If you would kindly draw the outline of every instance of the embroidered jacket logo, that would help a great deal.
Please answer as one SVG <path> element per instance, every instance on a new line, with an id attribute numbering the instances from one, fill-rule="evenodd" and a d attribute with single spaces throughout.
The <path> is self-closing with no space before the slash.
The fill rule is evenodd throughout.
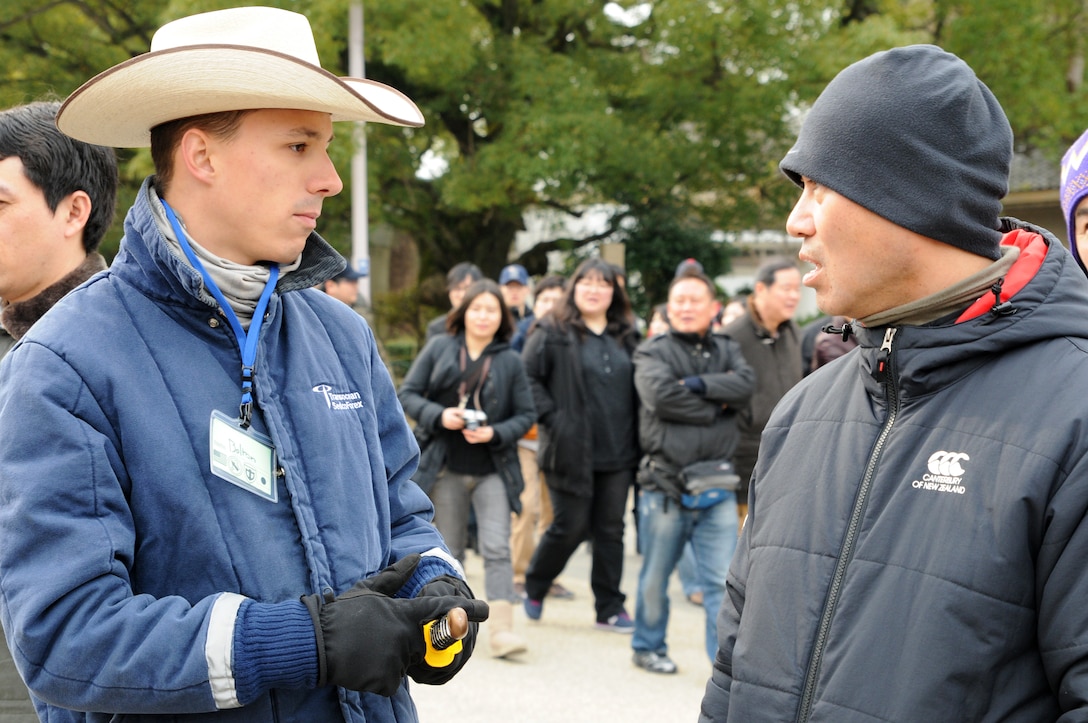
<path id="1" fill-rule="evenodd" d="M 950 452 L 941 450 L 934 453 L 929 457 L 927 464 L 928 472 L 922 476 L 922 480 L 913 480 L 912 485 L 915 489 L 963 495 L 967 489 L 961 484 L 966 472 L 961 463 L 970 461 L 970 457 L 966 453 L 958 452 Z"/>
<path id="2" fill-rule="evenodd" d="M 322 394 L 329 409 L 338 410 L 344 410 L 359 409 L 363 407 L 363 404 L 360 393 L 356 392 L 341 393 L 333 392 L 331 386 L 326 384 L 318 384 L 311 389 L 314 393 Z"/>

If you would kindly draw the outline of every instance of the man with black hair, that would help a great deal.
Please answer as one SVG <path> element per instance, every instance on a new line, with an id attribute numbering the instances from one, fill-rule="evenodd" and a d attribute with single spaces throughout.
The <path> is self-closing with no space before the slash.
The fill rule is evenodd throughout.
<path id="1" fill-rule="evenodd" d="M 81 142 L 60 133 L 54 122 L 60 102 L 38 102 L 0 111 L 0 324 L 0 356 L 6 353 L 64 295 L 107 266 L 97 249 L 113 220 L 118 182 L 117 160 L 113 149 Z M 5 647 L 0 652 L 0 710 L 6 713 L 35 713 L 28 694 Z"/>
<path id="2" fill-rule="evenodd" d="M 762 431 L 775 405 L 803 376 L 799 329 L 793 319 L 801 296 L 801 273 L 793 259 L 774 257 L 762 263 L 755 273 L 754 288 L 746 301 L 744 314 L 723 327 L 722 332 L 739 343 L 745 359 L 756 371 L 755 389 L 747 406 L 740 415 L 741 439 L 736 451 L 735 462 L 741 485 L 737 492 L 738 513 L 742 523 L 747 513 L 749 482 L 757 461 Z"/>
<path id="3" fill-rule="evenodd" d="M 732 469 L 732 456 L 739 439 L 737 417 L 752 393 L 755 373 L 742 356 L 739 344 L 723 335 L 712 333 L 712 323 L 718 307 L 713 282 L 701 271 L 691 266 L 682 269 L 669 286 L 667 309 L 670 330 L 642 342 L 634 353 L 634 379 L 639 399 L 639 441 L 644 454 L 637 478 L 639 485 L 637 512 L 643 562 L 639 578 L 634 632 L 632 642 L 634 665 L 653 673 L 677 673 L 677 666 L 668 656 L 666 638 L 669 610 L 666 587 L 687 543 L 692 543 L 697 583 L 702 592 L 706 618 L 704 645 L 711 660 L 717 648 L 716 619 L 724 593 L 726 573 L 737 543 L 736 476 Z"/>
<path id="4" fill-rule="evenodd" d="M 451 310 L 457 308 L 460 304 L 468 287 L 484 277 L 479 267 L 470 262 L 462 262 L 457 264 L 446 273 L 446 287 Z M 436 335 L 447 334 L 446 324 L 447 314 L 443 314 L 429 321 L 426 328 L 425 342 Z"/>
<path id="5" fill-rule="evenodd" d="M 60 102 L 39 102 L 0 111 L 0 236 L 0 321 L 8 337 L 1 351 L 6 352 L 60 297 L 106 267 L 106 262 L 97 250 L 113 220 L 118 182 L 117 160 L 113 149 L 77 141 L 61 134 L 54 123 Z"/>

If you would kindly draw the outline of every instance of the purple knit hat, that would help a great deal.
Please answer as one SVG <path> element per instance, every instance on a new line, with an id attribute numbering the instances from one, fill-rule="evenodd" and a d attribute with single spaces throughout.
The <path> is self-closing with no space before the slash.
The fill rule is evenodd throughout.
<path id="1" fill-rule="evenodd" d="M 1067 151 L 1063 157 L 1061 167 L 1061 189 L 1060 202 L 1067 224 L 1069 244 L 1074 257 L 1081 266 L 1088 274 L 1088 269 L 1077 248 L 1074 215 L 1078 205 L 1088 194 L 1088 131 L 1085 131 L 1080 137 Z"/>

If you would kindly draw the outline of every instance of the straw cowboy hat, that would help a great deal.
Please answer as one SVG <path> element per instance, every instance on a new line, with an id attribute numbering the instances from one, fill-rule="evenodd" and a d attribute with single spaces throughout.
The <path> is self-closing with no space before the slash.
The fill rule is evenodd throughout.
<path id="1" fill-rule="evenodd" d="M 368 121 L 404 126 L 423 126 L 424 118 L 411 99 L 388 85 L 365 79 L 341 78 L 321 68 L 309 20 L 301 14 L 269 7 L 242 7 L 199 14 L 175 20 L 161 27 L 152 38 L 150 51 L 104 71 L 82 85 L 63 104 L 55 121 L 62 132 L 83 142 L 112 147 L 149 147 L 151 127 L 171 120 L 220 111 L 273 108 L 296 109 L 331 113 L 332 121 Z"/>

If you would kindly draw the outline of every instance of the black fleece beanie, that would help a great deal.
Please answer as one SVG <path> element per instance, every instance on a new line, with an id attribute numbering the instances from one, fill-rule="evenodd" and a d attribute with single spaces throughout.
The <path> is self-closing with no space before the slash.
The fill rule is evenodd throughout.
<path id="1" fill-rule="evenodd" d="M 1011 127 L 998 101 L 962 59 L 933 45 L 914 45 L 876 53 L 843 69 L 825 88 L 805 118 L 797 142 L 780 163 L 780 169 L 799 186 L 802 176 L 812 179 L 899 226 L 990 259 L 999 259 L 1001 199 L 1007 194 L 1013 139 Z"/>

